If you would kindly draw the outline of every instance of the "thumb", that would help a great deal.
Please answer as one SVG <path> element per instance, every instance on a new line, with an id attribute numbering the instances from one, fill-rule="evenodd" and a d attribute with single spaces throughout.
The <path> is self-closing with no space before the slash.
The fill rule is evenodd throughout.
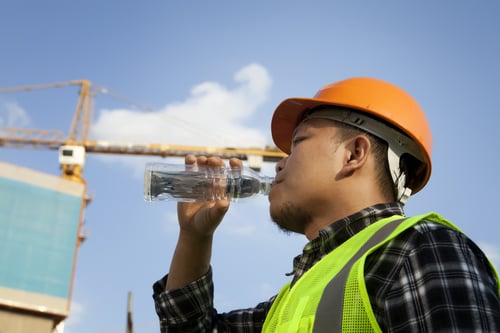
<path id="1" fill-rule="evenodd" d="M 225 200 L 222 200 L 213 202 L 213 206 L 209 208 L 204 208 L 202 212 L 200 212 L 203 216 L 197 224 L 199 225 L 200 222 L 204 224 L 204 229 L 212 233 L 214 232 L 221 222 L 229 208 L 229 202 Z"/>
<path id="2" fill-rule="evenodd" d="M 214 202 L 214 207 L 213 205 L 212 209 L 208 210 L 208 218 L 212 223 L 219 224 L 222 220 L 229 209 L 230 203 L 228 200 L 219 200 Z"/>

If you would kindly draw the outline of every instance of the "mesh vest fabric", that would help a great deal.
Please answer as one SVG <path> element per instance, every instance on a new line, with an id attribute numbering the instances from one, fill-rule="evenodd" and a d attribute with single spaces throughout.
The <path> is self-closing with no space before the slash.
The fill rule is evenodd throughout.
<path id="1" fill-rule="evenodd" d="M 345 242 L 340 246 L 323 258 L 310 269 L 290 288 L 290 284 L 285 285 L 281 290 L 274 302 L 266 318 L 262 332 L 312 332 L 317 308 L 325 287 L 339 272 L 346 264 L 349 260 L 375 232 L 386 224 L 398 219 L 402 219 L 402 216 L 394 216 L 389 218 L 381 220 L 369 226 Z"/>
<path id="2" fill-rule="evenodd" d="M 396 228 L 393 233 L 382 242 L 373 247 L 362 256 L 352 267 L 344 291 L 344 300 L 342 322 L 342 332 L 350 333 L 369 332 L 382 332 L 377 322 L 372 309 L 365 283 L 364 276 L 364 265 L 367 257 L 372 253 L 389 242 L 404 231 L 412 227 L 419 222 L 424 220 L 437 222 L 454 229 L 459 230 L 456 226 L 446 220 L 437 214 L 433 213 L 428 214 L 406 219 L 403 223 Z"/>
<path id="3" fill-rule="evenodd" d="M 327 321 L 320 327 L 327 327 L 332 318 L 316 316 L 319 304 L 325 306 L 343 298 L 338 295 L 325 295 L 325 289 L 338 273 L 370 237 L 386 225 L 397 220 L 401 220 L 401 216 L 394 216 L 379 221 L 369 226 L 354 236 L 323 258 L 301 277 L 291 289 L 289 283 L 283 287 L 273 304 L 264 324 L 263 332 L 318 332 L 316 321 Z M 435 213 L 431 213 L 405 219 L 390 235 L 367 251 L 355 262 L 350 270 L 344 290 L 344 299 L 341 316 L 342 320 L 341 326 L 332 324 L 332 329 L 324 331 L 332 332 L 339 331 L 333 327 L 341 327 L 341 331 L 350 333 L 381 332 L 372 310 L 364 279 L 364 264 L 367 256 L 403 232 L 423 220 L 437 222 L 458 230 L 454 225 Z M 327 297 L 326 302 L 320 301 L 323 297 Z"/>

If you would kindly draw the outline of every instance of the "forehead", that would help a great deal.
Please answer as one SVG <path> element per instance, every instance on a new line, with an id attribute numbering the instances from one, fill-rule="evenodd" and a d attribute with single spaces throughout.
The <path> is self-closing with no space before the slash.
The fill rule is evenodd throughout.
<path id="1" fill-rule="evenodd" d="M 305 132 L 309 130 L 334 131 L 336 130 L 335 121 L 327 119 L 321 118 L 314 119 L 306 119 L 300 122 L 295 129 L 292 134 L 292 138 L 301 133 Z"/>

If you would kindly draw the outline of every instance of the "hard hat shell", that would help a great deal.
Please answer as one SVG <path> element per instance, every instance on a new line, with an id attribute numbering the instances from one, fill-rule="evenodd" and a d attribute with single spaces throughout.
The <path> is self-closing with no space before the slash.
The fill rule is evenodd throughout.
<path id="1" fill-rule="evenodd" d="M 320 89 L 313 98 L 289 98 L 280 103 L 273 114 L 271 125 L 272 136 L 276 146 L 286 153 L 290 154 L 292 136 L 293 132 L 303 118 L 305 113 L 319 106 L 330 105 L 353 109 L 384 121 L 403 132 L 418 144 L 423 157 L 423 168 L 415 181 L 413 193 L 418 192 L 429 180 L 431 172 L 431 160 L 432 136 L 427 119 L 423 111 L 416 101 L 406 92 L 393 84 L 377 79 L 362 77 L 356 77 L 329 84 Z"/>

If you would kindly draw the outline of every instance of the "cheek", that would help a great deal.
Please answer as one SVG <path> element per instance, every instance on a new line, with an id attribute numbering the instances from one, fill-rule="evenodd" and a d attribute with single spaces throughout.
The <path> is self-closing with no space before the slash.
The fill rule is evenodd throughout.
<path id="1" fill-rule="evenodd" d="M 317 188 L 323 188 L 330 185 L 335 179 L 335 175 L 341 164 L 341 158 L 336 145 L 334 146 L 328 142 L 318 141 L 310 143 L 306 142 L 302 143 L 287 159 L 284 169 L 286 181 L 283 185 L 286 185 L 287 191 L 300 192 L 309 192 Z M 297 196 L 302 193 L 292 193 Z"/>
<path id="2" fill-rule="evenodd" d="M 314 180 L 319 181 L 330 178 L 334 173 L 336 166 L 336 162 L 334 158 L 328 154 L 317 154 L 315 155 L 311 154 L 304 157 L 302 161 L 304 162 L 298 167 L 302 175 Z"/>
<path id="3" fill-rule="evenodd" d="M 301 175 L 298 176 L 300 183 L 296 185 L 300 186 L 299 191 L 303 192 L 303 195 L 309 197 L 315 197 L 327 195 L 336 185 L 336 175 L 340 169 L 339 168 L 339 161 L 329 156 L 324 155 L 320 156 L 311 156 L 308 161 L 307 165 L 303 165 Z"/>

